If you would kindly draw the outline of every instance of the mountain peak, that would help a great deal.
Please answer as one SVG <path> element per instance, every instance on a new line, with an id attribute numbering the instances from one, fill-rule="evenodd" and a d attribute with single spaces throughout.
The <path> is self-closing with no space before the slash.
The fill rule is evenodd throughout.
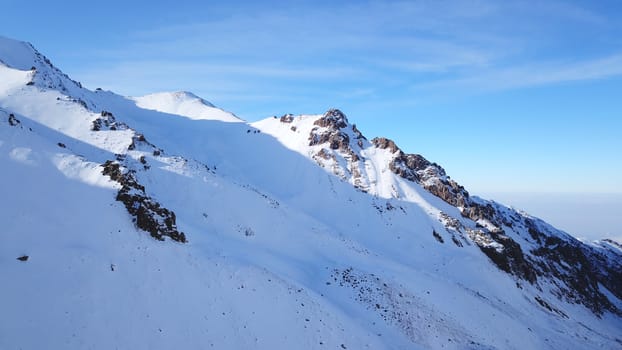
<path id="1" fill-rule="evenodd" d="M 217 107 L 211 103 L 191 92 L 185 91 L 178 91 L 174 92 L 161 92 L 133 98 L 139 107 L 158 111 L 166 113 L 181 115 L 191 119 L 200 120 L 216 120 L 226 122 L 242 122 L 242 120 L 233 114 Z"/>
<path id="2" fill-rule="evenodd" d="M 28 42 L 20 41 L 1 36 L 0 37 L 0 61 L 9 67 L 21 70 L 28 70 L 37 65 L 37 56 L 40 55 L 36 49 Z"/>
<path id="3" fill-rule="evenodd" d="M 134 99 L 140 99 L 144 100 L 149 99 L 164 101 L 164 100 L 178 103 L 190 103 L 201 104 L 210 107 L 216 107 L 215 105 L 199 96 L 191 92 L 187 91 L 168 91 L 164 92 L 159 92 L 147 94 L 139 97 L 135 97 Z"/>
<path id="4" fill-rule="evenodd" d="M 170 94 L 175 98 L 182 101 L 186 101 L 189 100 L 199 102 L 207 106 L 212 107 L 216 107 L 212 103 L 206 100 L 191 92 L 187 91 L 178 91 L 174 92 L 170 92 L 167 94 Z"/>
<path id="5" fill-rule="evenodd" d="M 323 116 L 317 120 L 316 120 L 314 124 L 321 127 L 327 127 L 333 129 L 340 129 L 348 127 L 348 120 L 344 113 L 340 109 L 333 108 L 325 112 Z"/>
<path id="6" fill-rule="evenodd" d="M 35 85 L 44 89 L 52 89 L 57 90 L 64 94 L 77 98 L 81 98 L 82 92 L 82 85 L 78 82 L 71 79 L 65 74 L 52 64 L 48 58 L 35 49 L 33 45 L 27 42 L 12 39 L 0 36 L 0 62 L 12 69 L 32 72 L 31 79 L 28 85 Z"/>

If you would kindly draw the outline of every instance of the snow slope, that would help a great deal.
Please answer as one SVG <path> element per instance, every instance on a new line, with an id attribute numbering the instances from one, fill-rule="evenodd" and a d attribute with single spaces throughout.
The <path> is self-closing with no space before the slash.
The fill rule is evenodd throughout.
<path id="1" fill-rule="evenodd" d="M 502 349 L 619 348 L 622 344 L 619 290 L 605 277 L 619 272 L 621 251 L 614 241 L 579 248 L 590 252 L 583 264 L 601 268 L 596 286 L 615 307 L 595 303 L 603 298 L 572 299 L 559 292 L 561 287 L 573 290 L 564 277 L 582 277 L 545 255 L 566 244 L 566 235 L 538 220 L 464 194 L 437 166 L 400 153 L 386 142 L 365 139 L 357 129 L 331 111 L 324 115 L 272 118 L 250 125 L 188 93 L 157 94 L 132 99 L 104 91 L 89 91 L 60 72 L 29 44 L 0 39 L 0 213 L 4 226 L 0 233 L 0 274 L 5 282 L 0 292 L 0 349 L 218 348 L 391 349 Z M 512 254 L 507 272 L 494 262 L 512 249 L 511 241 L 522 246 L 531 268 L 540 273 L 538 261 L 560 274 L 542 273 L 534 283 L 513 269 L 519 256 Z M 490 204 L 494 213 L 475 218 L 476 209 Z M 528 224 L 535 238 L 524 238 Z M 506 238 L 492 229 L 502 225 Z"/>
<path id="2" fill-rule="evenodd" d="M 217 120 L 225 122 L 241 122 L 243 121 L 231 113 L 216 107 L 210 103 L 191 93 L 183 91 L 181 92 L 173 92 L 155 93 L 140 97 L 133 98 L 139 107 L 177 115 L 185 116 L 192 119 L 199 120 Z"/>

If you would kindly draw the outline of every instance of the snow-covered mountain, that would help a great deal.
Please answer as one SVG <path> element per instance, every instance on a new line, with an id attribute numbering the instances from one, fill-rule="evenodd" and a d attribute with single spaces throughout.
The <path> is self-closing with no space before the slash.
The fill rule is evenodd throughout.
<path id="1" fill-rule="evenodd" d="M 213 120 L 218 120 L 226 122 L 244 122 L 233 114 L 218 108 L 201 98 L 189 92 L 181 91 L 183 92 L 175 92 L 171 93 L 167 92 L 150 94 L 145 96 L 133 98 L 136 102 L 138 107 L 155 110 L 160 112 L 174 114 L 198 120 L 202 119 Z"/>
<path id="2" fill-rule="evenodd" d="M 405 153 L 387 138 L 368 139 L 336 108 L 324 114 L 274 117 L 250 124 L 188 92 L 163 93 L 131 98 L 100 90 L 90 91 L 63 74 L 29 44 L 0 37 L 0 209 L 3 227 L 0 231 L 0 311 L 0 349 L 84 348 L 351 349 L 622 349 L 622 245 L 613 241 L 583 243 L 530 215 L 471 195 L 439 166 L 418 155 Z"/>

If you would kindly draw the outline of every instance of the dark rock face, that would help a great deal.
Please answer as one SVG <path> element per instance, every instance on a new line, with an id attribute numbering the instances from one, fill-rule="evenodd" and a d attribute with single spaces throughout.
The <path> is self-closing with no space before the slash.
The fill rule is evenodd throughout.
<path id="1" fill-rule="evenodd" d="M 149 232 L 152 237 L 163 242 L 165 236 L 170 238 L 175 241 L 183 243 L 187 242 L 185 234 L 177 230 L 175 213 L 161 206 L 157 201 L 146 195 L 144 186 L 138 183 L 132 171 L 124 173 L 121 168 L 119 163 L 112 161 L 106 161 L 103 165 L 103 174 L 108 176 L 114 181 L 119 183 L 122 187 L 117 193 L 116 200 L 122 202 L 125 206 L 128 212 L 134 217 L 134 221 L 137 227 L 145 231 Z"/>
<path id="2" fill-rule="evenodd" d="M 461 214 L 475 221 L 485 220 L 493 224 L 497 229 L 487 231 L 488 237 L 504 247 L 500 251 L 478 244 L 480 248 L 498 268 L 532 284 L 537 285 L 545 279 L 555 286 L 553 292 L 560 300 L 583 305 L 600 317 L 606 310 L 622 316 L 622 312 L 600 291 L 599 284 L 605 287 L 618 298 L 622 298 L 622 254 L 615 250 L 599 249 L 585 244 L 562 232 L 541 227 L 537 220 L 517 213 L 510 214 L 499 209 L 498 205 L 489 203 L 485 204 L 472 202 Z M 505 235 L 502 227 L 513 231 L 519 235 L 518 239 L 513 239 Z"/>
<path id="3" fill-rule="evenodd" d="M 516 276 L 533 284 L 537 281 L 537 275 L 535 270 L 532 265 L 523 252 L 520 244 L 505 235 L 503 231 L 490 231 L 489 234 L 492 240 L 500 244 L 504 248 L 500 251 L 488 246 L 478 245 L 484 254 L 486 254 L 497 267 L 505 272 Z"/>
<path id="4" fill-rule="evenodd" d="M 309 140 L 309 145 L 311 146 L 328 143 L 330 148 L 335 150 L 339 149 L 344 150 L 348 150 L 350 140 L 348 135 L 346 133 L 336 130 L 331 130 L 321 133 L 316 131 L 318 130 L 314 128 L 310 135 Z"/>
<path id="5" fill-rule="evenodd" d="M 373 139 L 372 138 L 372 142 L 376 148 L 384 149 L 388 149 L 392 153 L 401 152 L 401 151 L 397 146 L 394 141 L 387 138 L 382 137 L 378 137 Z"/>
<path id="6" fill-rule="evenodd" d="M 21 122 L 16 118 L 14 114 L 10 113 L 8 119 L 9 125 L 14 126 L 16 126 L 20 124 Z"/>
<path id="7" fill-rule="evenodd" d="M 137 149 L 138 146 L 141 146 L 149 148 L 153 150 L 153 155 L 158 156 L 162 154 L 163 150 L 158 148 L 153 144 L 148 141 L 144 135 L 140 133 L 137 133 L 132 136 L 132 141 L 128 147 L 128 150 L 133 150 Z"/>
<path id="8" fill-rule="evenodd" d="M 116 119 L 112 113 L 107 111 L 102 111 L 99 117 L 93 121 L 91 129 L 93 131 L 110 130 L 114 131 L 115 130 L 125 130 L 129 128 L 128 125 L 122 122 L 117 122 Z"/>
<path id="9" fill-rule="evenodd" d="M 460 185 L 447 177 L 444 169 L 437 164 L 430 162 L 422 156 L 417 154 L 405 154 L 392 140 L 385 138 L 374 138 L 372 141 L 376 148 L 387 149 L 396 156 L 389 165 L 390 170 L 397 175 L 410 181 L 421 184 L 428 191 L 452 205 L 458 207 L 463 207 L 467 205 L 469 196 L 468 192 Z"/>
<path id="10" fill-rule="evenodd" d="M 535 267 L 539 275 L 557 279 L 564 281 L 566 286 L 559 288 L 559 297 L 573 303 L 583 304 L 600 316 L 604 311 L 610 311 L 622 315 L 622 310 L 618 310 L 600 290 L 599 283 L 605 287 L 618 298 L 622 298 L 622 256 L 619 252 L 602 250 L 586 245 L 571 237 L 559 237 L 548 234 L 543 230 L 539 228 L 533 219 L 527 219 L 525 222 L 531 237 L 539 243 L 539 247 L 534 249 L 530 252 L 534 257 Z"/>
<path id="11" fill-rule="evenodd" d="M 478 239 L 473 239 L 483 253 L 501 270 L 533 285 L 540 286 L 540 282 L 547 280 L 555 287 L 554 293 L 562 300 L 584 305 L 598 316 L 607 311 L 622 315 L 621 311 L 600 291 L 599 284 L 605 287 L 615 296 L 622 299 L 622 257 L 616 249 L 599 249 L 586 245 L 562 232 L 544 230 L 532 219 L 507 208 L 502 210 L 498 204 L 481 200 L 474 200 L 464 188 L 447 176 L 443 168 L 416 154 L 406 154 L 391 140 L 384 138 L 376 138 L 371 141 L 377 148 L 389 150 L 395 156 L 389 165 L 391 171 L 401 177 L 419 184 L 425 189 L 449 204 L 460 209 L 463 217 L 477 222 L 481 220 L 489 223 L 494 227 L 471 230 L 467 234 L 476 235 Z M 461 233 L 468 230 L 461 226 L 453 228 Z M 543 308 L 554 310 L 551 306 L 543 302 Z M 514 231 L 513 239 L 505 230 Z"/>
<path id="12" fill-rule="evenodd" d="M 292 114 L 287 114 L 280 117 L 280 122 L 285 123 L 292 123 L 292 122 L 294 118 Z"/>
<path id="13" fill-rule="evenodd" d="M 329 148 L 333 150 L 338 150 L 350 157 L 351 162 L 356 162 L 360 160 L 359 155 L 350 147 L 350 137 L 343 129 L 349 125 L 346 117 L 339 109 L 332 109 L 328 111 L 320 118 L 313 123 L 317 126 L 313 128 L 309 136 L 309 145 L 312 146 L 324 144 L 328 144 Z M 355 134 L 358 140 L 365 137 L 359 132 Z"/>
<path id="14" fill-rule="evenodd" d="M 339 129 L 346 128 L 348 124 L 347 117 L 338 109 L 330 109 L 320 118 L 313 123 L 320 127 L 324 127 L 332 129 Z"/>

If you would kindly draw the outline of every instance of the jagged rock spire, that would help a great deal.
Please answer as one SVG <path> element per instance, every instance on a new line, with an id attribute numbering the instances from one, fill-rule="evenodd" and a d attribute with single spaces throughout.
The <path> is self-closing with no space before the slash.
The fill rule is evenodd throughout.
<path id="1" fill-rule="evenodd" d="M 321 118 L 317 120 L 314 124 L 322 127 L 326 127 L 334 129 L 341 129 L 347 127 L 348 123 L 347 118 L 343 112 L 338 109 L 334 108 L 328 110 Z"/>

